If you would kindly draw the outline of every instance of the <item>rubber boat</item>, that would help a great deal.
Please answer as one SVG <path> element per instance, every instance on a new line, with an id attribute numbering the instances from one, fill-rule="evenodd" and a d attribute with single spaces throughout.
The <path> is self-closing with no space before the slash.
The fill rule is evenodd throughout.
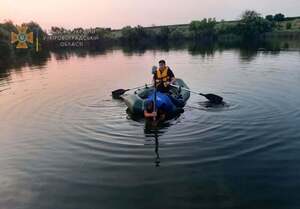
<path id="1" fill-rule="evenodd" d="M 185 90 L 181 89 L 181 87 L 189 89 L 185 82 L 181 79 L 178 78 L 174 84 L 180 88 L 175 87 L 171 87 L 169 92 L 167 93 L 156 92 L 156 106 L 158 109 L 161 108 L 166 112 L 169 117 L 176 115 L 183 112 L 183 108 L 190 96 L 190 92 Z M 146 101 L 154 101 L 154 87 L 144 86 L 146 87 L 141 88 L 137 90 L 132 94 L 126 94 L 121 96 L 127 106 L 130 113 L 136 115 L 143 115 L 144 110 Z"/>

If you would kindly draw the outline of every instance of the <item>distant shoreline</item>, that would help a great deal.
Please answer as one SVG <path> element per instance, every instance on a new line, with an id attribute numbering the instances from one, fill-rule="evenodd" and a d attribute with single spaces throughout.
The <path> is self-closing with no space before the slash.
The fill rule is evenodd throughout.
<path id="1" fill-rule="evenodd" d="M 143 28 L 148 29 L 159 29 L 165 27 L 175 28 L 178 27 L 188 27 L 189 25 L 189 23 L 184 23 L 180 24 L 172 24 L 160 25 L 146 26 L 142 26 Z M 241 20 L 219 20 L 221 21 L 217 21 L 217 23 L 237 23 Z M 300 21 L 300 16 L 296 16 L 292 17 L 285 17 L 285 20 L 283 21 L 291 21 L 299 19 Z M 122 29 L 123 28 L 118 28 L 116 29 L 111 29 L 112 33 L 113 32 L 121 31 Z M 300 31 L 300 28 L 299 29 Z"/>
<path id="2" fill-rule="evenodd" d="M 143 28 L 148 29 L 158 29 L 164 27 L 188 27 L 189 25 L 189 23 L 184 23 L 180 24 L 172 24 L 160 25 L 146 26 L 142 26 Z M 217 23 L 223 23 L 221 22 L 230 23 L 236 23 L 240 21 L 241 20 L 219 20 L 221 21 L 217 21 Z M 285 20 L 288 21 L 299 19 L 300 19 L 300 16 L 295 16 L 293 17 L 285 17 Z M 111 31 L 120 31 L 123 29 L 121 28 L 114 28 L 116 29 L 111 29 Z"/>
<path id="3" fill-rule="evenodd" d="M 286 17 L 280 13 L 263 17 L 255 11 L 251 10 L 246 10 L 241 16 L 240 20 L 222 21 L 217 21 L 213 18 L 207 18 L 192 21 L 188 24 L 181 24 L 154 26 L 145 27 L 141 26 L 126 26 L 121 29 L 101 28 L 100 27 L 84 29 L 85 28 L 75 28 L 71 30 L 60 27 L 52 27 L 50 32 L 45 31 L 40 27 L 38 23 L 33 22 L 25 23 L 29 33 L 32 33 L 31 41 L 28 45 L 29 51 L 35 51 L 37 41 L 40 47 L 45 49 L 62 48 L 68 48 L 73 49 L 77 47 L 88 48 L 103 48 L 109 46 L 115 45 L 135 47 L 141 47 L 165 45 L 169 43 L 175 43 L 188 41 L 197 44 L 219 44 L 235 46 L 260 42 L 266 39 L 280 38 L 291 39 L 300 39 L 300 16 L 294 17 Z M 15 54 L 25 50 L 18 49 L 18 41 L 11 41 L 12 33 L 17 37 L 18 29 L 14 23 L 9 21 L 0 25 L 0 57 Z"/>

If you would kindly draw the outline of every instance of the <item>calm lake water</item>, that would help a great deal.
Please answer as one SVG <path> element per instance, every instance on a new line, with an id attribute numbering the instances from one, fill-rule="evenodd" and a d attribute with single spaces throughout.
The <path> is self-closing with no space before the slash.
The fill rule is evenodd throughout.
<path id="1" fill-rule="evenodd" d="M 6 209 L 29 208 L 49 209 L 57 208 L 70 209 L 99 208 L 103 209 L 132 208 L 180 209 L 185 208 L 260 208 L 267 209 L 300 208 L 300 174 L 300 54 L 299 50 L 289 51 L 252 51 L 235 49 L 219 50 L 199 53 L 187 49 L 173 50 L 150 50 L 132 53 L 117 48 L 106 52 L 92 54 L 52 53 L 39 65 L 19 66 L 0 73 L 0 208 Z M 120 88 L 130 88 L 149 83 L 151 79 L 151 66 L 165 58 L 177 77 L 184 79 L 191 89 L 205 93 L 215 93 L 225 98 L 225 106 L 207 107 L 205 98 L 193 94 L 180 117 L 167 122 L 156 131 L 149 131 L 143 120 L 133 120 L 126 114 L 126 106 L 122 101 L 111 99 L 111 91 Z"/>

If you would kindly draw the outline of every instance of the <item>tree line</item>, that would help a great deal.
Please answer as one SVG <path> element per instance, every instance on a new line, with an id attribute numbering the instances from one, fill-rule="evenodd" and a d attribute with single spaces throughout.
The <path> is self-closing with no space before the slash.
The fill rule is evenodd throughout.
<path id="1" fill-rule="evenodd" d="M 193 42 L 242 42 L 240 43 L 254 41 L 262 39 L 264 34 L 272 31 L 276 29 L 281 21 L 290 20 L 281 13 L 264 17 L 256 11 L 248 10 L 241 15 L 240 20 L 234 21 L 218 21 L 214 18 L 205 18 L 201 20 L 195 20 L 186 25 L 182 25 L 149 27 L 135 26 L 137 27 L 126 26 L 119 30 L 113 30 L 110 28 L 99 28 L 99 27 L 87 30 L 82 28 L 67 29 L 60 27 L 52 27 L 50 31 L 45 31 L 35 22 L 26 23 L 25 25 L 28 27 L 29 31 L 39 31 L 39 38 L 42 46 L 50 48 L 58 42 L 54 39 L 49 39 L 49 37 L 64 34 L 83 34 L 86 36 L 97 36 L 97 40 L 88 41 L 87 47 L 101 47 L 109 44 L 132 45 L 163 44 L 167 42 L 192 41 Z M 16 50 L 14 45 L 10 43 L 10 32 L 17 32 L 16 26 L 10 21 L 0 24 L 0 57 L 4 57 L 11 53 L 15 53 Z M 286 28 L 290 27 L 288 23 Z"/>
<path id="2" fill-rule="evenodd" d="M 247 10 L 242 14 L 240 19 L 236 21 L 223 21 L 217 22 L 215 18 L 205 18 L 201 20 L 196 20 L 185 26 L 161 26 L 158 30 L 145 28 L 140 26 L 134 27 L 129 26 L 122 28 L 121 33 L 122 34 L 121 39 L 124 43 L 134 43 L 132 44 L 147 42 L 158 42 L 187 40 L 197 42 L 231 41 L 238 41 L 243 42 L 256 41 L 262 39 L 264 34 L 279 28 L 279 22 L 287 20 L 283 14 L 267 15 L 266 17 L 262 17 L 257 11 Z"/>

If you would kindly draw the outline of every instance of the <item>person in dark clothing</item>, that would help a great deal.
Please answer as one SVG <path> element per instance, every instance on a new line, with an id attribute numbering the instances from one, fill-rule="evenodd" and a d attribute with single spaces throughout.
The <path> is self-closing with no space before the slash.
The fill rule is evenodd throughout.
<path id="1" fill-rule="evenodd" d="M 144 111 L 144 117 L 148 119 L 158 118 L 156 119 L 159 120 L 164 120 L 166 116 L 164 111 L 161 109 L 156 110 L 158 111 L 154 111 L 154 102 L 152 101 L 146 101 Z"/>
<path id="2" fill-rule="evenodd" d="M 173 84 L 175 81 L 176 80 L 174 74 L 171 69 L 167 66 L 166 67 L 166 63 L 164 60 L 160 60 L 159 63 L 159 67 L 154 73 L 153 79 L 153 83 L 156 83 L 156 86 L 157 90 L 163 93 L 167 93 L 170 89 L 170 84 Z"/>

